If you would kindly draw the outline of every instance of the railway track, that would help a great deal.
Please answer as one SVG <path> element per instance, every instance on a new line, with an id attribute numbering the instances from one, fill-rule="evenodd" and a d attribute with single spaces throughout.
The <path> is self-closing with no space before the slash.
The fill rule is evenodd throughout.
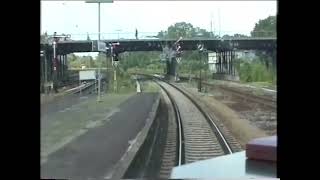
<path id="1" fill-rule="evenodd" d="M 168 123 L 166 141 L 163 154 L 162 157 L 159 175 L 160 178 L 167 179 L 169 178 L 171 171 L 172 167 L 178 166 L 182 164 L 182 157 L 183 151 L 182 153 L 183 148 L 182 137 L 182 129 L 181 125 L 180 112 L 179 112 L 176 104 L 171 99 L 173 98 L 166 89 L 162 88 L 161 90 L 162 92 L 163 98 L 168 108 Z M 160 83 L 158 85 L 161 87 Z"/>
<path id="2" fill-rule="evenodd" d="M 208 159 L 219 156 L 232 153 L 234 152 L 228 143 L 226 139 L 210 116 L 206 114 L 196 102 L 176 87 L 163 81 L 156 81 L 164 92 L 164 97 L 172 105 L 169 108 L 169 117 L 170 115 L 170 111 L 174 113 L 174 118 L 169 119 L 168 133 L 167 140 L 162 160 L 163 159 L 160 170 L 160 178 L 168 178 L 173 167 L 198 161 Z"/>
<path id="3" fill-rule="evenodd" d="M 202 85 L 213 88 L 216 88 L 227 94 L 229 94 L 242 99 L 246 101 L 257 103 L 263 106 L 263 107 L 267 107 L 272 109 L 276 109 L 277 108 L 276 103 L 276 99 L 266 96 L 267 97 L 255 95 L 251 93 L 237 90 L 233 88 L 228 87 L 219 85 L 215 85 L 207 82 L 206 81 L 202 81 Z M 184 79 L 185 80 L 189 79 L 189 78 L 185 76 L 181 76 L 180 79 Z M 200 79 L 196 77 L 195 77 L 192 78 L 198 80 Z M 233 82 L 234 81 L 228 80 L 224 80 L 227 81 Z"/>
<path id="4" fill-rule="evenodd" d="M 222 91 L 232 95 L 239 98 L 253 102 L 260 104 L 266 107 L 268 107 L 272 109 L 276 109 L 276 101 L 275 99 L 259 96 L 254 95 L 251 93 L 249 93 L 233 89 L 233 88 L 221 86 L 217 86 L 204 82 L 202 83 L 205 85 L 211 87 L 220 89 Z"/>
<path id="5" fill-rule="evenodd" d="M 86 94 L 94 92 L 95 89 L 94 84 L 95 83 L 87 83 L 89 84 L 82 85 L 81 90 L 79 86 L 75 88 L 73 88 L 67 91 L 66 94 L 79 94 L 81 91 L 81 94 Z"/>

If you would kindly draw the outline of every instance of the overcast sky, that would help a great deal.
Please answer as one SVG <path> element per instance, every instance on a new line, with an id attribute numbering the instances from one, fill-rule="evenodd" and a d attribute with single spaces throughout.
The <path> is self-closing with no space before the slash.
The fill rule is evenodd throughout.
<path id="1" fill-rule="evenodd" d="M 213 23 L 213 30 L 218 35 L 220 29 L 221 35 L 239 33 L 249 35 L 250 31 L 254 28 L 255 23 L 262 19 L 266 18 L 271 15 L 276 15 L 277 11 L 277 2 L 275 1 L 178 1 L 169 2 L 167 1 L 154 1 L 150 2 L 144 1 L 116 1 L 112 3 L 101 4 L 101 32 L 107 34 L 102 34 L 102 38 L 117 38 L 119 29 L 120 38 L 134 38 L 134 32 L 136 27 L 141 37 L 147 35 L 157 35 L 155 33 L 165 29 L 176 22 L 184 21 L 190 23 L 194 26 L 202 28 L 210 31 L 211 27 L 210 23 L 211 19 Z M 41 32 L 48 32 L 48 34 L 53 34 L 53 32 L 61 33 L 72 34 L 72 38 L 79 39 L 81 34 L 89 33 L 92 34 L 98 32 L 98 5 L 84 2 L 85 1 L 41 1 Z M 86 37 L 86 35 L 81 35 L 81 38 Z M 94 35 L 89 36 L 94 40 Z"/>

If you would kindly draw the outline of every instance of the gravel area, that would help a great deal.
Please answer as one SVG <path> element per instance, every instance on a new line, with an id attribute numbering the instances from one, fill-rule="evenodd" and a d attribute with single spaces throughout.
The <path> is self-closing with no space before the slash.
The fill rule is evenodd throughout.
<path id="1" fill-rule="evenodd" d="M 275 87 L 275 89 L 271 89 L 255 86 L 247 84 L 240 83 L 228 81 L 216 80 L 212 80 L 208 83 L 215 85 L 227 87 L 231 87 L 240 91 L 250 93 L 254 95 L 260 96 L 273 99 L 276 100 L 277 96 L 277 92 Z"/>
<path id="2" fill-rule="evenodd" d="M 257 103 L 246 101 L 237 97 L 229 96 L 225 93 L 223 93 L 220 89 L 214 88 L 207 89 L 207 93 L 198 93 L 196 88 L 195 83 L 178 83 L 182 86 L 195 93 L 197 93 L 208 97 L 212 97 L 225 105 L 231 109 L 236 112 L 240 119 L 244 119 L 254 126 L 258 128 L 264 132 L 268 135 L 276 135 L 277 131 L 277 116 L 276 109 L 274 109 L 263 107 Z M 241 87 L 240 83 L 227 82 L 223 81 L 217 81 L 218 84 L 224 84 L 225 86 L 232 87 L 232 86 L 236 89 L 240 91 L 247 89 L 246 92 L 253 91 L 258 91 L 256 90 L 247 90 L 250 89 L 248 86 Z M 272 98 L 276 98 L 276 93 L 272 93 Z M 268 96 L 269 98 L 271 97 L 265 94 L 264 93 L 264 97 Z"/>

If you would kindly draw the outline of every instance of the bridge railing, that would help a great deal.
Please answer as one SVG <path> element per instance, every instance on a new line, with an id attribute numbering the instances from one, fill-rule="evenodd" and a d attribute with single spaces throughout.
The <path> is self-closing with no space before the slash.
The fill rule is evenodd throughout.
<path id="1" fill-rule="evenodd" d="M 272 38 L 276 38 L 276 34 L 274 32 L 268 31 L 256 31 L 252 32 L 253 37 L 244 33 L 237 33 L 240 31 L 223 31 L 218 34 L 225 34 L 223 35 L 217 35 L 217 32 L 213 33 L 214 34 L 213 39 L 235 39 L 233 38 L 240 39 L 256 39 L 267 38 L 265 39 Z M 121 40 L 126 39 L 136 39 L 135 32 L 114 32 L 110 33 L 100 33 L 100 40 L 117 39 Z M 63 38 L 60 40 L 67 40 L 65 41 L 72 40 L 98 40 L 98 33 L 84 33 L 82 34 L 67 34 L 71 36 L 69 37 L 71 38 Z M 138 39 L 160 39 L 157 37 L 158 33 L 159 32 L 139 32 L 138 35 Z M 204 37 L 200 35 L 200 36 L 195 37 L 191 38 L 184 38 L 187 39 L 208 39 L 208 37 Z M 48 35 L 48 39 L 49 39 L 53 36 Z M 245 34 L 245 36 L 241 35 L 239 34 Z"/>
<path id="2" fill-rule="evenodd" d="M 130 32 L 123 32 L 121 33 L 100 33 L 100 38 L 101 40 L 110 39 L 136 39 L 135 34 L 136 33 Z M 88 38 L 91 40 L 98 40 L 98 33 L 91 33 L 89 34 L 71 34 L 71 39 L 74 40 L 87 40 Z M 143 32 L 138 34 L 138 38 L 141 39 L 147 39 L 154 38 L 157 34 L 158 33 L 150 32 Z"/>

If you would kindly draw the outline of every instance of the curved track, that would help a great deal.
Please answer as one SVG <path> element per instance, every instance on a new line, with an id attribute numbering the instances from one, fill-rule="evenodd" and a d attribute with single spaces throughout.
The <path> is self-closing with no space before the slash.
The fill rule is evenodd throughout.
<path id="1" fill-rule="evenodd" d="M 203 160 L 226 154 L 232 153 L 232 151 L 224 137 L 213 121 L 209 120 L 208 121 L 208 117 L 203 110 L 201 110 L 199 106 L 187 96 L 181 92 L 173 86 L 167 83 L 158 81 L 158 83 L 163 90 L 165 90 L 172 103 L 176 113 L 177 123 L 180 128 L 178 132 L 182 134 L 176 142 L 179 144 L 178 140 L 182 140 L 182 144 L 177 146 L 180 146 L 178 156 L 183 159 L 178 159 L 177 165 L 191 163 L 196 161 Z"/>

